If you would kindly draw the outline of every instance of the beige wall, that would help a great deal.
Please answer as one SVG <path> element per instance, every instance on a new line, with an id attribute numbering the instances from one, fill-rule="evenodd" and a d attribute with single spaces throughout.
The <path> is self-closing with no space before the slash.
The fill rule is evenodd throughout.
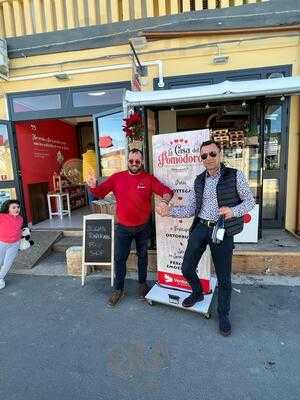
<path id="1" fill-rule="evenodd" d="M 299 59 L 300 39 L 296 32 L 282 33 L 264 33 L 255 34 L 197 37 L 182 38 L 154 41 L 149 43 L 139 54 L 142 61 L 162 60 L 164 76 L 173 76 L 246 69 L 291 64 L 293 68 L 293 75 L 300 75 Z M 10 60 L 10 75 L 12 79 L 26 75 L 45 73 L 58 72 L 72 69 L 102 66 L 111 66 L 119 64 L 128 64 L 132 61 L 129 56 L 129 45 L 105 48 L 38 56 Z M 8 93 L 64 87 L 69 87 L 131 80 L 131 68 L 125 68 L 117 71 L 113 70 L 72 75 L 70 80 L 63 82 L 53 77 L 17 81 L 1 82 L 0 113 L 0 118 L 8 118 L 4 95 Z M 286 229 L 295 231 L 296 217 L 297 179 L 299 172 L 299 98 L 294 96 L 291 102 L 289 134 L 289 157 L 287 187 Z M 151 90 L 153 79 L 158 77 L 158 67 L 154 65 L 149 67 L 149 74 L 148 79 L 143 89 Z M 220 53 L 229 56 L 229 62 L 225 65 L 213 65 L 213 56 L 219 53 L 216 44 L 219 45 Z M 163 117 L 167 119 L 167 114 Z"/>
<path id="2" fill-rule="evenodd" d="M 296 228 L 297 208 L 298 187 L 299 165 L 299 158 L 300 136 L 300 116 L 299 109 L 300 105 L 299 96 L 292 96 L 291 101 L 290 115 L 289 136 L 288 161 L 287 186 L 286 209 L 286 216 L 285 225 L 288 230 L 295 232 Z"/>

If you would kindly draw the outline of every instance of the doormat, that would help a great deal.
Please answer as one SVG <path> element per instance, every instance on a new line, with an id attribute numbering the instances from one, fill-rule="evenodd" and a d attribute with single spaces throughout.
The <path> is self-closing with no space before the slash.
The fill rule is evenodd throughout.
<path id="1" fill-rule="evenodd" d="M 31 237 L 35 244 L 28 249 L 23 251 L 19 251 L 19 253 L 14 263 L 13 270 L 23 269 L 26 268 L 30 269 L 34 267 L 43 257 L 48 255 L 51 252 L 53 244 L 60 238 L 61 238 L 63 233 L 60 231 L 31 231 Z"/>

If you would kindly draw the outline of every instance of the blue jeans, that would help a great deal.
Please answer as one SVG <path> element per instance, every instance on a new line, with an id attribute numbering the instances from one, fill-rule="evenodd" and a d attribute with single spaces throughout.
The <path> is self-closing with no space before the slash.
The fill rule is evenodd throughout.
<path id="1" fill-rule="evenodd" d="M 135 240 L 138 260 L 138 279 L 139 283 L 145 283 L 147 277 L 148 255 L 148 245 L 151 234 L 151 227 L 150 223 L 134 227 L 130 227 L 118 224 L 116 228 L 115 237 L 115 289 L 123 291 L 126 273 L 126 264 L 131 248 L 132 241 Z"/>
<path id="2" fill-rule="evenodd" d="M 182 273 L 190 285 L 194 293 L 198 294 L 202 293 L 202 290 L 196 270 L 198 264 L 207 246 L 209 244 L 211 252 L 217 278 L 218 284 L 218 314 L 223 316 L 228 315 L 230 310 L 231 290 L 231 275 L 232 255 L 234 246 L 233 241 L 233 237 L 225 235 L 223 241 L 219 244 L 213 243 L 211 237 L 213 229 L 212 227 L 208 228 L 205 224 L 198 222 L 189 237 L 187 247 L 184 256 L 182 267 Z"/>

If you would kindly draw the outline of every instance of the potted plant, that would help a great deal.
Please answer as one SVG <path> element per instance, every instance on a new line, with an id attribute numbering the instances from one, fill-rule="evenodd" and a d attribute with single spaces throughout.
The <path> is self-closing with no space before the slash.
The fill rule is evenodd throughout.
<path id="1" fill-rule="evenodd" d="M 129 149 L 135 148 L 142 149 L 143 141 L 144 126 L 143 125 L 142 115 L 138 112 L 132 112 L 127 118 L 123 119 L 124 123 L 123 127 L 123 131 L 125 134 L 128 140 L 128 145 Z"/>

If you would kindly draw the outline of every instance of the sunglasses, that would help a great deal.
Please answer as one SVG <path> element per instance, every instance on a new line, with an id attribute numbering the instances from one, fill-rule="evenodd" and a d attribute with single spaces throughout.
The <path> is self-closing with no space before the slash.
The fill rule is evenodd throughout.
<path id="1" fill-rule="evenodd" d="M 130 165 L 141 165 L 141 161 L 139 160 L 135 160 L 129 159 L 128 162 Z"/>
<path id="2" fill-rule="evenodd" d="M 206 160 L 209 155 L 211 158 L 215 158 L 217 155 L 217 153 L 213 151 L 212 151 L 208 153 L 204 153 L 201 155 L 201 159 L 204 160 Z"/>

